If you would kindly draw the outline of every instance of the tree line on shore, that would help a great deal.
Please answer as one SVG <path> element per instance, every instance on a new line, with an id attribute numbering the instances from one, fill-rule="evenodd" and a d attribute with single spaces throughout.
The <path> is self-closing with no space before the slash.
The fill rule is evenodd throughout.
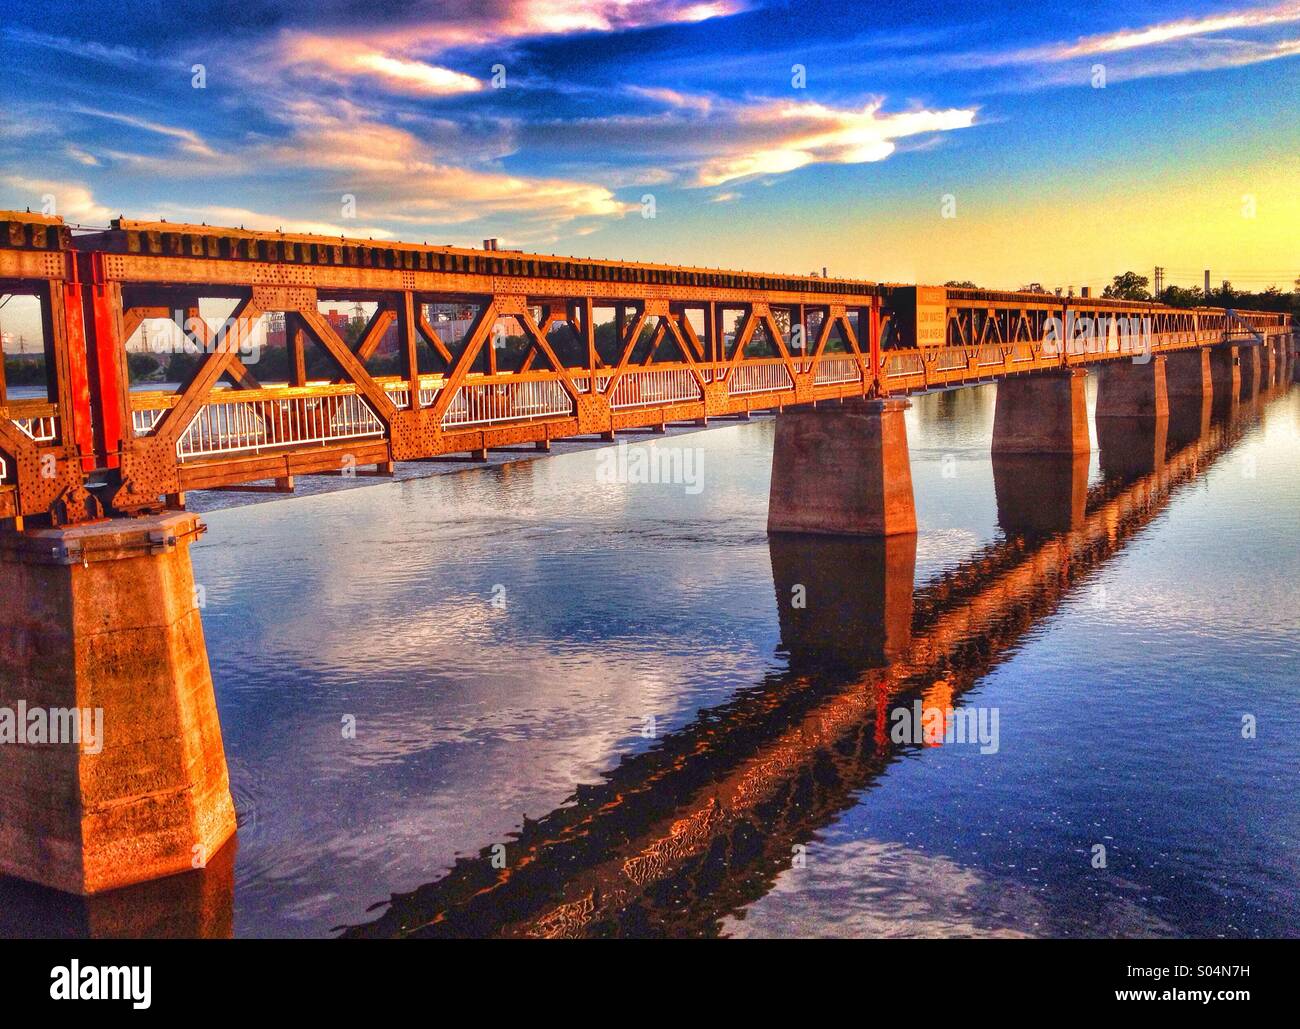
<path id="1" fill-rule="evenodd" d="M 1135 301 L 1152 301 L 1179 308 L 1210 307 L 1240 310 L 1271 311 L 1290 313 L 1300 319 L 1300 276 L 1295 279 L 1292 291 L 1284 291 L 1275 286 L 1259 291 L 1236 289 L 1229 280 L 1224 280 L 1217 289 L 1212 288 L 1208 294 L 1199 286 L 1187 287 L 1172 285 L 1164 287 L 1157 296 L 1150 288 L 1150 278 L 1130 270 L 1113 277 L 1112 282 L 1103 288 L 1102 297 Z M 1046 289 L 1039 283 L 1031 283 L 1020 287 L 1020 291 L 1058 296 L 1060 291 Z M 966 280 L 950 280 L 944 285 L 951 288 L 976 289 L 984 288 Z"/>

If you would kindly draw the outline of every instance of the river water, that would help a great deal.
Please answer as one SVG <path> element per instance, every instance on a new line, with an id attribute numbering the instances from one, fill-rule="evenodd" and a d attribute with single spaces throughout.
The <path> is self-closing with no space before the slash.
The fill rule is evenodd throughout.
<path id="1" fill-rule="evenodd" d="M 620 466 L 607 448 L 502 457 L 492 467 L 446 466 L 437 475 L 221 509 L 231 495 L 196 496 L 210 531 L 192 552 L 239 824 L 238 839 L 204 871 L 84 903 L 9 882 L 0 887 L 2 933 L 279 935 L 1057 935 L 1293 936 L 1300 921 L 1300 686 L 1296 674 L 1300 619 L 1300 391 L 1283 386 L 1204 421 L 1186 416 L 1152 447 L 1136 428 L 1078 467 L 995 464 L 989 453 L 995 386 L 916 397 L 907 417 L 920 533 L 900 544 L 768 539 L 765 523 L 774 423 L 769 417 L 661 437 L 633 436 Z M 649 446 L 685 461 L 689 482 L 615 482 Z M 974 741 L 905 733 L 905 714 L 953 709 L 939 733 L 969 712 Z"/>

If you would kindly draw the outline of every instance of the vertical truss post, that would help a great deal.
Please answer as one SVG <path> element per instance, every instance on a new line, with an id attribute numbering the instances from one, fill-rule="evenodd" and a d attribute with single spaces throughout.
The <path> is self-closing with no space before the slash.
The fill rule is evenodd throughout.
<path id="1" fill-rule="evenodd" d="M 599 364 L 599 357 L 595 342 L 594 305 L 592 298 L 586 297 L 581 302 L 581 330 L 585 341 L 588 358 L 588 367 L 591 375 L 590 392 L 593 395 L 597 394 L 596 375 Z"/>
<path id="2" fill-rule="evenodd" d="M 286 333 L 286 345 L 288 349 L 290 385 L 300 387 L 305 386 L 307 382 L 305 347 L 305 330 L 296 312 L 286 312 L 284 316 Z"/>
<path id="3" fill-rule="evenodd" d="M 122 448 L 131 437 L 130 382 L 122 319 L 122 297 L 120 284 L 106 281 L 102 252 L 78 255 L 78 261 L 85 260 L 89 274 L 83 287 L 84 323 L 90 337 L 89 355 L 93 372 L 92 407 L 95 429 L 97 468 L 115 468 L 119 466 Z"/>
<path id="4" fill-rule="evenodd" d="M 401 295 L 397 312 L 398 322 L 399 342 L 403 356 L 410 388 L 410 411 L 419 409 L 419 335 L 413 294 L 405 290 Z"/>
<path id="5" fill-rule="evenodd" d="M 881 302 L 879 296 L 873 296 L 868 314 L 868 347 L 871 377 L 869 382 L 864 382 L 864 388 L 873 396 L 880 394 L 880 380 L 882 364 L 881 345 Z"/>
<path id="6" fill-rule="evenodd" d="M 68 263 L 71 279 L 62 281 L 49 280 L 44 288 L 41 305 L 48 385 L 48 400 L 59 405 L 62 442 L 69 459 L 79 455 L 83 471 L 95 468 L 94 441 L 86 342 L 83 318 L 82 284 L 79 278 L 76 258 L 70 254 Z"/>

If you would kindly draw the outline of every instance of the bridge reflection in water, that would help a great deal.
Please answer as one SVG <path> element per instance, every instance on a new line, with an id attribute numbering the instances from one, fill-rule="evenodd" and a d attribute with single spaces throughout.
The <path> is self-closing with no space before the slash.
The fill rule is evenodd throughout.
<path id="1" fill-rule="evenodd" d="M 374 922 L 341 928 L 344 937 L 713 935 L 727 914 L 767 893 L 791 861 L 792 852 L 852 805 L 892 762 L 920 745 L 891 741 L 889 712 L 921 698 L 926 706 L 959 707 L 963 695 L 1009 656 L 1032 628 L 1051 616 L 1063 599 L 1163 511 L 1177 492 L 1198 477 L 1241 437 L 1258 409 L 1232 404 L 1214 422 L 1197 414 L 1198 438 L 1173 445 L 1167 418 L 1106 426 L 1102 447 L 1103 480 L 1087 490 L 1087 461 L 1050 459 L 1028 468 L 1021 457 L 1002 455 L 993 464 L 1004 537 L 915 591 L 916 537 L 822 540 L 772 535 L 768 542 L 788 673 L 772 676 L 665 737 L 648 752 L 627 757 L 597 785 L 579 785 L 570 802 L 537 820 L 526 820 L 518 835 L 455 864 L 447 875 L 412 892 L 395 895 Z"/>

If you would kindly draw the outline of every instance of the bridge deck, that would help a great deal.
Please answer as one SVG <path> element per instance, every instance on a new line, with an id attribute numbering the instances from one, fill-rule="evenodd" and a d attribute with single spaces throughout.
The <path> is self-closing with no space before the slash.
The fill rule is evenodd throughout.
<path id="1" fill-rule="evenodd" d="M 1129 301 L 937 288 L 323 238 L 160 223 L 116 222 L 110 231 L 76 237 L 56 218 L 0 213 L 0 288 L 40 297 L 45 322 L 49 399 L 7 401 L 0 375 L 0 518 L 42 515 L 63 522 L 157 506 L 190 490 L 430 457 L 862 396 L 885 396 L 1232 342 L 1251 343 L 1290 331 L 1288 315 L 1173 308 Z M 174 393 L 132 389 L 125 346 L 150 318 L 182 322 L 201 360 L 191 377 Z M 248 343 L 266 314 L 284 315 L 291 382 L 259 383 Z M 346 343 L 320 306 L 341 301 L 371 303 L 376 311 L 355 343 Z M 429 320 L 427 305 L 452 303 L 474 312 L 463 339 L 442 339 L 447 323 Z M 396 326 L 402 375 L 377 375 L 373 361 L 386 331 Z M 236 309 L 219 332 L 193 317 L 207 298 L 235 300 Z M 526 349 L 509 369 L 495 340 L 506 323 L 517 329 Z M 307 379 L 307 346 L 321 349 L 336 372 L 328 381 Z"/>

